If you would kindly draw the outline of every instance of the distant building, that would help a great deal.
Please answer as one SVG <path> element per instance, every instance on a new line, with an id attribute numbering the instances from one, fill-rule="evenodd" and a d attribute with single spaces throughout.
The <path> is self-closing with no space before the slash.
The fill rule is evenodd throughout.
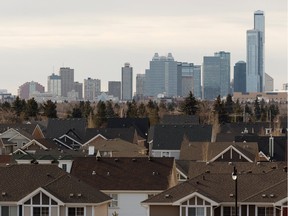
<path id="1" fill-rule="evenodd" d="M 145 74 L 137 74 L 136 77 L 136 96 L 138 99 L 142 99 L 144 95 L 144 91 L 145 79 Z"/>
<path id="2" fill-rule="evenodd" d="M 259 10 L 254 13 L 254 28 L 247 31 L 247 60 L 246 71 L 247 75 L 246 76 L 246 92 L 263 92 L 265 89 L 265 76 L 264 67 L 265 63 L 264 56 L 265 32 L 265 21 L 264 12 Z"/>
<path id="3" fill-rule="evenodd" d="M 274 91 L 274 79 L 266 73 L 265 74 L 265 92 Z"/>
<path id="4" fill-rule="evenodd" d="M 215 53 L 214 56 L 204 56 L 203 61 L 203 81 L 204 99 L 212 100 L 214 99 L 219 95 L 222 97 L 228 96 L 226 95 L 230 93 L 230 53 L 228 52 L 220 51 L 222 52 Z"/>
<path id="5" fill-rule="evenodd" d="M 40 93 L 44 93 L 45 89 L 44 86 L 43 86 L 37 82 L 31 81 L 32 82 L 27 82 L 20 86 L 18 90 L 18 94 L 19 98 L 27 100 L 28 99 L 29 99 L 31 94 L 36 92 Z"/>
<path id="6" fill-rule="evenodd" d="M 196 98 L 201 98 L 201 66 L 199 65 L 195 65 L 192 63 L 182 62 L 178 62 L 177 67 L 177 68 L 178 77 L 180 73 L 180 78 L 177 78 L 181 81 L 179 82 L 178 80 L 178 96 L 182 96 L 185 97 L 189 94 L 190 90 Z"/>
<path id="7" fill-rule="evenodd" d="M 130 67 L 130 63 L 126 63 L 125 63 L 123 68 L 122 66 L 121 77 L 121 85 L 122 83 L 121 91 L 122 95 L 121 99 L 125 101 L 128 100 L 132 100 L 133 88 L 133 69 L 134 68 Z"/>
<path id="8" fill-rule="evenodd" d="M 238 99 L 240 103 L 252 102 L 255 101 L 255 100 L 257 96 L 260 102 L 262 99 L 267 102 L 272 101 L 280 103 L 286 103 L 288 102 L 288 98 L 287 92 L 254 92 L 246 93 L 234 92 L 233 96 L 233 100 L 235 101 Z"/>
<path id="9" fill-rule="evenodd" d="M 48 76 L 48 81 L 47 85 L 48 89 L 48 93 L 50 93 L 57 96 L 61 96 L 61 77 L 59 75 L 55 75 L 54 72 L 52 75 Z"/>
<path id="10" fill-rule="evenodd" d="M 88 79 L 84 79 L 84 99 L 87 100 L 91 101 L 95 101 L 98 95 L 99 96 L 101 93 L 101 80 L 97 79 L 93 79 L 89 77 Z"/>
<path id="11" fill-rule="evenodd" d="M 67 93 L 73 90 L 74 90 L 74 69 L 70 69 L 69 67 L 64 67 L 60 68 L 59 74 L 61 78 L 61 93 L 63 97 L 67 97 L 68 96 Z"/>
<path id="12" fill-rule="evenodd" d="M 234 66 L 234 92 L 242 92 L 242 93 L 246 92 L 246 62 L 242 61 L 238 61 Z"/>
<path id="13" fill-rule="evenodd" d="M 288 89 L 288 83 L 284 83 L 283 86 L 283 88 L 282 89 L 287 91 Z"/>
<path id="14" fill-rule="evenodd" d="M 78 99 L 81 100 L 83 99 L 83 84 L 78 82 L 74 82 L 74 88 L 72 89 L 76 90 L 74 91 L 78 93 Z"/>
<path id="15" fill-rule="evenodd" d="M 121 98 L 121 82 L 119 81 L 109 81 L 108 84 L 108 95 L 113 95 L 114 97 L 118 97 L 119 101 Z"/>
<path id="16" fill-rule="evenodd" d="M 150 96 L 155 97 L 160 94 L 162 94 L 169 97 L 173 97 L 177 96 L 177 84 L 178 82 L 177 77 L 178 79 L 177 72 L 177 63 L 174 59 L 171 53 L 170 54 L 169 52 L 167 56 L 160 56 L 156 52 L 153 58 L 151 62 L 150 60 L 150 68 L 145 71 L 145 79 L 144 96 Z"/>

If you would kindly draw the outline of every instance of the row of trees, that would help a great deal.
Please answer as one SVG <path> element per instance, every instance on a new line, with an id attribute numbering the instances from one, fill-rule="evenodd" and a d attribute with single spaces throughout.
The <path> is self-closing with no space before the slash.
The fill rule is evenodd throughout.
<path id="1" fill-rule="evenodd" d="M 88 101 L 84 101 L 74 104 L 69 104 L 70 108 L 66 111 L 65 118 L 87 118 L 89 127 L 100 127 L 105 126 L 108 118 L 115 117 L 125 117 L 138 118 L 148 117 L 151 125 L 157 124 L 162 116 L 166 114 L 175 114 L 198 115 L 202 123 L 213 124 L 216 120 L 220 123 L 227 122 L 254 121 L 273 121 L 275 117 L 279 114 L 279 109 L 277 105 L 273 103 L 269 104 L 263 100 L 255 99 L 254 103 L 250 104 L 240 104 L 239 101 L 234 102 L 231 95 L 227 95 L 226 100 L 221 100 L 220 96 L 213 102 L 203 101 L 197 100 L 191 92 L 183 101 L 178 103 L 174 102 L 167 103 L 163 102 L 157 103 L 151 100 L 146 103 L 138 103 L 134 100 L 123 104 L 113 103 L 110 101 L 105 102 L 101 101 L 97 103 L 92 103 Z M 47 101 L 42 104 L 38 104 L 33 98 L 26 101 L 17 97 L 12 104 L 6 102 L 0 105 L 0 109 L 8 115 L 11 121 L 16 121 L 27 120 L 31 118 L 37 119 L 48 118 L 57 118 L 58 116 L 59 104 L 50 100 Z"/>

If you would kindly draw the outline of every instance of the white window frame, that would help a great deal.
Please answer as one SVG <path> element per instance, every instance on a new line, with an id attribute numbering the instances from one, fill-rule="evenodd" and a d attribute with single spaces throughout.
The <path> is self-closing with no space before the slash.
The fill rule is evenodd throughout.
<path id="1" fill-rule="evenodd" d="M 73 207 L 75 206 L 71 207 L 68 206 L 66 210 L 66 215 L 69 216 L 68 213 L 69 213 L 69 209 L 75 209 L 75 215 L 73 216 L 80 216 L 78 215 L 77 214 L 77 209 L 79 208 L 83 209 L 83 215 L 85 216 L 86 214 L 86 207 L 82 206 L 77 206 Z"/>
<path id="2" fill-rule="evenodd" d="M 114 194 L 112 193 L 107 195 L 110 196 L 112 199 L 111 203 L 109 203 L 109 208 L 113 208 L 111 209 L 115 208 L 119 208 L 119 198 L 118 194 Z"/>
<path id="3" fill-rule="evenodd" d="M 180 216 L 185 215 L 183 216 L 188 216 L 188 209 L 191 208 L 195 208 L 196 210 L 196 216 L 198 216 L 197 213 L 197 209 L 199 208 L 203 208 L 204 210 L 204 216 L 212 216 L 213 214 L 213 209 L 211 203 L 207 201 L 206 200 L 196 196 L 194 196 L 188 200 L 182 203 L 181 202 L 180 209 Z M 195 203 L 194 204 L 190 204 L 189 201 L 193 198 L 195 199 Z M 207 215 L 207 208 L 211 209 L 210 210 L 210 215 Z M 197 202 L 199 202 L 198 199 L 200 199 L 204 202 L 201 204 Z M 182 211 L 182 208 L 186 209 L 185 210 L 185 212 Z M 207 204 L 205 203 L 209 203 L 209 205 Z"/>
<path id="4" fill-rule="evenodd" d="M 275 215 L 275 208 L 272 206 L 258 206 L 257 208 L 257 212 L 256 216 L 260 215 L 259 214 L 259 208 L 264 208 L 265 211 L 264 216 L 271 216 L 271 214 L 268 214 L 267 210 L 272 210 L 272 216 Z"/>
<path id="5" fill-rule="evenodd" d="M 8 211 L 9 215 L 8 216 L 12 215 L 11 214 L 11 208 L 15 208 L 16 207 L 16 215 L 20 214 L 19 213 L 18 210 L 19 212 L 18 207 L 18 206 L 11 206 L 7 205 L 3 205 L 1 206 L 0 207 L 0 216 L 2 216 L 2 207 L 8 207 L 8 209 L 9 213 Z"/>
<path id="6" fill-rule="evenodd" d="M 171 156 L 171 152 L 167 151 L 161 151 L 161 157 L 170 157 Z"/>

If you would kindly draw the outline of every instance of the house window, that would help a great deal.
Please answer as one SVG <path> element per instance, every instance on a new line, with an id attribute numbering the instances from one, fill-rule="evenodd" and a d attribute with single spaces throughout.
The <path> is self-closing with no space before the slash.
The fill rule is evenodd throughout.
<path id="1" fill-rule="evenodd" d="M 76 208 L 72 207 L 74 208 L 68 208 L 68 216 L 84 216 L 84 207 L 74 207 Z"/>
<path id="2" fill-rule="evenodd" d="M 258 216 L 273 216 L 273 207 L 258 207 Z"/>
<path id="3" fill-rule="evenodd" d="M 234 207 L 227 206 L 223 208 L 223 216 L 235 216 L 236 215 L 235 212 L 235 207 L 233 206 Z M 237 208 L 237 212 L 239 212 L 239 208 Z M 240 213 L 236 214 L 239 215 L 239 214 Z"/>
<path id="4" fill-rule="evenodd" d="M 17 206 L 2 206 L 1 209 L 1 213 L 0 215 L 3 216 L 7 216 L 5 215 L 10 216 L 17 216 Z"/>
<path id="5" fill-rule="evenodd" d="M 186 201 L 181 204 L 180 213 L 181 216 L 210 216 L 211 214 L 211 204 L 208 202 L 198 197 L 194 197 L 187 201 Z"/>
<path id="6" fill-rule="evenodd" d="M 62 169 L 65 171 L 67 171 L 67 164 L 62 164 Z"/>
<path id="7" fill-rule="evenodd" d="M 33 207 L 33 216 L 49 216 L 49 207 Z"/>
<path id="8" fill-rule="evenodd" d="M 118 194 L 109 194 L 109 195 L 112 199 L 111 203 L 109 205 L 110 208 L 117 208 L 118 206 Z"/>
<path id="9" fill-rule="evenodd" d="M 164 157 L 170 157 L 170 152 L 161 152 L 161 156 Z"/>

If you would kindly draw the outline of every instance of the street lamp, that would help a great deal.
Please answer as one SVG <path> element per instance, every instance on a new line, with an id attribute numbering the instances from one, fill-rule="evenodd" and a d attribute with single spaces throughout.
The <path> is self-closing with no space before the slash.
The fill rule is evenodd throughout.
<path id="1" fill-rule="evenodd" d="M 232 174 L 232 178 L 235 182 L 235 216 L 237 216 L 238 215 L 237 210 L 237 170 L 235 166 L 234 167 Z"/>

